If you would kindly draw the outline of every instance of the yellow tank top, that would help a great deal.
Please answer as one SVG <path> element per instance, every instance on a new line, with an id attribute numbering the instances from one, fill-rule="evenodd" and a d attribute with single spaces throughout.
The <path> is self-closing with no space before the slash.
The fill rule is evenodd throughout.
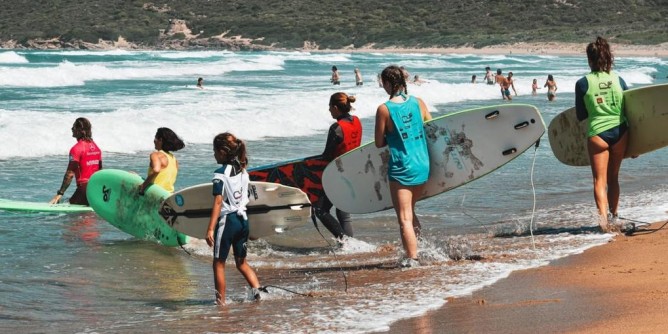
<path id="1" fill-rule="evenodd" d="M 168 165 L 160 171 L 154 179 L 153 184 L 155 184 L 170 192 L 174 192 L 174 184 L 175 184 L 178 172 L 176 160 L 173 154 L 165 152 L 160 150 L 168 159 Z M 149 166 L 148 173 L 150 176 L 152 172 L 153 173 L 151 168 Z"/>

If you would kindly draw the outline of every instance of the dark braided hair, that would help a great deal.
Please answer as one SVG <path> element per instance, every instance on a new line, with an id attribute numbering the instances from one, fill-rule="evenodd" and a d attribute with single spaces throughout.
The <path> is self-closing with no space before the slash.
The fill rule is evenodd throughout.
<path id="1" fill-rule="evenodd" d="M 611 51 L 610 46 L 605 38 L 598 36 L 596 41 L 591 43 L 587 45 L 586 51 L 590 67 L 592 71 L 603 71 L 608 73 L 611 71 L 614 61 L 614 57 Z"/>
<path id="2" fill-rule="evenodd" d="M 401 68 L 395 65 L 390 65 L 384 69 L 381 73 L 381 78 L 383 83 L 388 83 L 391 88 L 391 97 L 403 92 L 404 94 L 408 94 L 407 88 L 406 79 L 404 72 Z"/>
<path id="3" fill-rule="evenodd" d="M 217 135 L 213 141 L 214 150 L 222 152 L 226 158 L 226 162 L 231 164 L 238 163 L 241 168 L 245 168 L 248 164 L 248 160 L 245 145 L 245 143 L 229 132 L 225 132 Z"/>

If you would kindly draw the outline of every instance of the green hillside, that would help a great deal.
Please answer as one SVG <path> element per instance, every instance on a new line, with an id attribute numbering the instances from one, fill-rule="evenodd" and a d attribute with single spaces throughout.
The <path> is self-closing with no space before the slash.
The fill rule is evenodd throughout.
<path id="1" fill-rule="evenodd" d="M 122 36 L 129 41 L 148 46 L 159 46 L 159 30 L 167 28 L 170 19 L 182 19 L 200 38 L 219 35 L 224 32 L 249 38 L 265 38 L 253 43 L 286 48 L 302 47 L 305 41 L 313 41 L 322 48 L 339 48 L 351 45 L 358 47 L 373 43 L 377 46 L 426 47 L 471 45 L 477 47 L 501 43 L 553 41 L 568 42 L 587 42 L 597 35 L 603 35 L 617 43 L 654 44 L 668 42 L 668 3 L 664 0 L 514 0 L 483 1 L 479 0 L 414 0 L 410 1 L 388 0 L 383 1 L 365 0 L 286 0 L 278 1 L 256 0 L 166 0 L 152 4 L 145 1 L 129 0 L 13 0 L 4 2 L 0 17 L 0 41 L 15 40 L 22 44 L 31 39 L 40 38 L 58 38 L 63 41 L 78 40 L 97 42 L 99 38 L 112 41 Z M 184 38 L 178 34 L 172 38 Z"/>

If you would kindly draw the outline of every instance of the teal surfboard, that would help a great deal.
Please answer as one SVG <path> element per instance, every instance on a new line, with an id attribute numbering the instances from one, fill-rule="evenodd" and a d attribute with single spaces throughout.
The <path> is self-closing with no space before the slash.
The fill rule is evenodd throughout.
<path id="1" fill-rule="evenodd" d="M 117 228 L 140 239 L 154 241 L 166 246 L 178 246 L 187 243 L 187 236 L 176 231 L 166 224 L 158 212 L 164 199 L 170 196 L 169 192 L 156 185 L 152 185 L 146 190 L 144 195 L 139 195 L 139 188 L 144 180 L 138 175 L 121 170 L 105 169 L 95 173 L 90 179 L 87 188 L 87 198 L 92 209 L 101 217 Z"/>
<path id="2" fill-rule="evenodd" d="M 0 210 L 24 212 L 37 212 L 60 213 L 71 213 L 90 212 L 94 210 L 91 207 L 83 205 L 76 205 L 67 203 L 57 204 L 50 204 L 46 202 L 17 201 L 5 199 L 0 199 Z"/>

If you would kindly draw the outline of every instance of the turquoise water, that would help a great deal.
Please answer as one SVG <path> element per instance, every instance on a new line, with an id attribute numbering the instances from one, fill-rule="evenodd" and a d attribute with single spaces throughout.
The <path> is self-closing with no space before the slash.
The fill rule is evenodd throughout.
<path id="1" fill-rule="evenodd" d="M 214 307 L 210 249 L 203 243 L 195 242 L 184 251 L 134 239 L 92 214 L 56 215 L 0 212 L 0 328 L 8 332 L 298 332 L 363 332 L 387 330 L 390 323 L 404 317 L 415 316 L 442 305 L 447 297 L 462 295 L 503 278 L 513 271 L 538 266 L 608 241 L 612 235 L 596 233 L 590 169 L 565 166 L 553 158 L 546 135 L 537 150 L 530 150 L 496 172 L 465 186 L 421 202 L 418 207 L 426 238 L 420 245 L 423 267 L 405 271 L 393 267 L 402 252 L 393 211 L 353 216 L 356 237 L 333 253 L 326 242 L 333 242 L 325 230 L 325 240 L 312 225 L 249 244 L 249 261 L 257 270 L 262 283 L 314 295 L 306 298 L 274 287 L 260 304 L 249 302 L 243 279 L 228 262 L 228 309 Z M 76 117 L 85 116 L 92 121 L 94 138 L 104 152 L 104 167 L 129 170 L 145 175 L 155 129 L 169 126 L 188 143 L 177 155 L 181 168 L 176 188 L 207 182 L 216 166 L 210 143 L 216 134 L 228 130 L 247 140 L 252 167 L 321 153 L 331 120 L 327 103 L 332 92 L 343 91 L 357 96 L 354 113 L 362 118 L 365 142 L 372 139 L 375 108 L 387 98 L 374 79 L 387 64 L 399 64 L 429 82 L 409 87 L 409 93 L 422 97 L 435 116 L 461 110 L 502 103 L 497 87 L 468 83 L 474 73 L 481 82 L 485 66 L 513 72 L 518 95 L 513 101 L 538 106 L 546 124 L 561 111 L 573 106 L 573 84 L 589 70 L 584 56 L 459 55 L 268 52 L 246 53 L 203 51 L 174 52 L 160 51 L 4 51 L 0 54 L 0 198 L 47 202 L 57 191 L 67 164 L 67 152 L 74 142 L 69 128 Z M 668 150 L 662 149 L 623 163 L 620 215 L 642 221 L 665 220 L 668 200 L 666 181 Z M 667 82 L 668 58 L 617 57 L 616 68 L 631 87 Z M 554 74 L 558 87 L 556 102 L 547 102 L 544 89 L 532 97 L 531 84 L 535 77 L 541 87 L 548 74 Z M 342 86 L 329 85 L 330 67 L 335 64 L 341 72 Z M 355 87 L 353 68 L 359 67 L 365 79 L 364 87 Z M 204 91 L 194 88 L 197 77 L 204 77 Z M 481 256 L 483 261 L 454 260 L 460 257 Z M 534 238 L 527 232 L 533 217 Z"/>

